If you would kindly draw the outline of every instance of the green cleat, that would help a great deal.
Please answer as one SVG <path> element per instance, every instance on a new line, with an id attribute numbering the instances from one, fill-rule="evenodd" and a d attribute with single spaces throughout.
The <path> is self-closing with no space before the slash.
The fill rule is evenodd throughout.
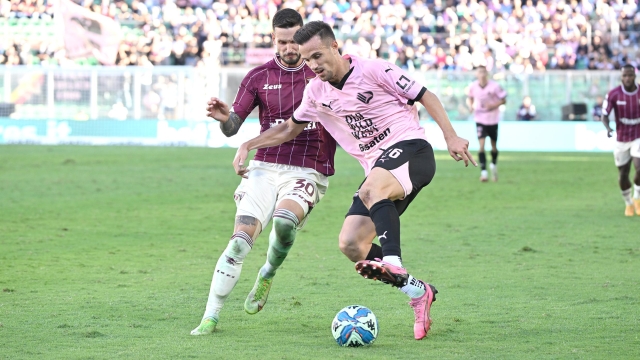
<path id="1" fill-rule="evenodd" d="M 273 280 L 273 278 L 269 279 L 265 279 L 259 274 L 253 288 L 246 299 L 244 307 L 246 312 L 249 314 L 255 314 L 259 312 L 264 306 L 267 300 L 268 296 Z"/>
<path id="2" fill-rule="evenodd" d="M 198 327 L 191 331 L 191 335 L 199 336 L 200 335 L 208 335 L 213 333 L 215 329 L 218 322 L 218 319 L 212 318 L 204 318 Z"/>

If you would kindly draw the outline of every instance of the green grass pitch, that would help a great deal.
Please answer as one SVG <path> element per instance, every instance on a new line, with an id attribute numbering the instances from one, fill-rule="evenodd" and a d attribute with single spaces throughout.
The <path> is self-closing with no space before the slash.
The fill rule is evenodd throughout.
<path id="1" fill-rule="evenodd" d="M 316 209 L 276 277 L 267 306 L 257 315 L 244 314 L 243 303 L 266 256 L 267 236 L 263 233 L 244 263 L 242 277 L 225 305 L 217 331 L 212 336 L 196 337 L 188 335 L 202 317 L 214 265 L 232 232 L 235 208 L 232 195 L 239 180 L 231 166 L 235 149 L 106 147 L 1 146 L 0 159 L 0 359 L 470 359 L 640 359 L 640 217 L 626 218 L 611 154 L 502 153 L 499 160 L 501 182 L 480 184 L 478 169 L 467 168 L 438 152 L 436 177 L 402 217 L 403 260 L 411 273 L 437 286 L 440 292 L 432 308 L 433 327 L 426 340 L 413 341 L 413 314 L 405 294 L 382 284 L 362 279 L 336 245 L 343 216 L 364 173 L 358 164 L 341 151 L 337 154 L 337 175 L 332 178 L 328 193 Z M 330 323 L 337 310 L 354 303 L 370 307 L 379 319 L 380 333 L 373 347 L 354 349 L 338 347 L 331 336 Z"/>

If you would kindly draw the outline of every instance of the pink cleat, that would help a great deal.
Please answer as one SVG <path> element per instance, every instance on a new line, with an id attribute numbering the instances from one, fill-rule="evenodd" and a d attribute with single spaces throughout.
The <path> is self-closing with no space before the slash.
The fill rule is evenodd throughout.
<path id="1" fill-rule="evenodd" d="M 421 281 L 425 286 L 426 290 L 424 295 L 419 298 L 414 298 L 408 304 L 413 308 L 415 317 L 414 330 L 414 336 L 416 340 L 420 340 L 426 337 L 431 325 L 430 310 L 431 304 L 437 300 L 435 296 L 438 292 L 433 285 Z"/>
<path id="2" fill-rule="evenodd" d="M 369 279 L 378 280 L 396 287 L 402 287 L 406 285 L 408 280 L 408 273 L 404 268 L 394 265 L 376 258 L 375 260 L 363 260 L 356 263 L 355 268 L 358 273 L 365 278 Z"/>

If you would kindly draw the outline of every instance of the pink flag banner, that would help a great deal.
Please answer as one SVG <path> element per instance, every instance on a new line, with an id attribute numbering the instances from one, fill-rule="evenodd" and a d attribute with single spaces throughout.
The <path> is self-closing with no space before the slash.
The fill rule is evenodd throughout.
<path id="1" fill-rule="evenodd" d="M 69 0 L 59 0 L 58 15 L 61 15 L 64 26 L 63 38 L 67 57 L 71 59 L 84 58 L 93 56 L 104 65 L 111 65 L 115 64 L 116 58 L 122 35 L 119 24 L 114 20 L 106 16 L 96 13 Z"/>

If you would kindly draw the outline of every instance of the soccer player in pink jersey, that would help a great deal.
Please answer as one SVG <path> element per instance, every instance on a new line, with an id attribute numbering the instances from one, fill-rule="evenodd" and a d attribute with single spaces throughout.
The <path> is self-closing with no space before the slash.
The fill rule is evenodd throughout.
<path id="1" fill-rule="evenodd" d="M 285 259 L 293 244 L 297 231 L 301 229 L 310 211 L 322 198 L 328 186 L 328 177 L 334 173 L 333 162 L 336 147 L 335 140 L 326 132 L 321 124 L 308 123 L 296 137 L 280 145 L 259 150 L 250 164 L 251 172 L 244 176 L 234 195 L 237 207 L 234 231 L 227 247 L 219 258 L 215 268 L 205 312 L 200 325 L 192 331 L 191 335 L 205 335 L 213 332 L 219 320 L 219 314 L 227 298 L 238 281 L 244 259 L 250 251 L 255 240 L 273 217 L 274 224 L 270 235 L 266 262 L 260 270 L 254 286 L 246 299 L 244 307 L 247 313 L 255 314 L 265 305 L 276 271 Z M 243 80 L 231 109 L 219 99 L 213 97 L 208 103 L 208 116 L 219 121 L 223 133 L 228 137 L 236 134 L 242 123 L 255 107 L 259 106 L 259 118 L 262 132 L 291 117 L 295 108 L 300 104 L 305 86 L 316 75 L 301 60 L 298 45 L 293 42 L 293 35 L 303 24 L 303 18 L 293 9 L 282 9 L 275 14 L 273 19 L 274 41 L 278 52 L 274 59 L 250 71 Z"/>
<path id="2" fill-rule="evenodd" d="M 489 179 L 486 168 L 485 142 L 486 137 L 490 137 L 492 150 L 491 149 L 492 160 L 490 167 L 492 174 L 492 179 L 495 183 L 498 179 L 497 163 L 498 153 L 497 145 L 498 135 L 499 107 L 506 103 L 506 99 L 507 93 L 498 83 L 489 79 L 487 69 L 483 66 L 479 66 L 476 71 L 477 80 L 472 83 L 469 88 L 467 101 L 473 114 L 477 129 L 477 135 L 479 143 L 479 150 L 478 157 L 481 168 L 481 174 L 480 181 L 485 182 Z"/>
<path id="3" fill-rule="evenodd" d="M 339 236 L 340 249 L 348 258 L 356 263 L 356 271 L 366 278 L 383 281 L 398 288 L 410 297 L 415 316 L 414 335 L 416 339 L 424 339 L 431 325 L 430 307 L 435 298 L 436 288 L 408 274 L 402 263 L 400 241 L 400 217 L 422 188 L 429 184 L 435 173 L 435 159 L 431 145 L 427 142 L 424 129 L 419 125 L 416 101 L 423 105 L 442 130 L 451 155 L 455 160 L 475 163 L 468 149 L 468 141 L 457 136 L 438 98 L 397 66 L 381 60 L 373 60 L 352 56 L 341 57 L 332 27 L 322 21 L 311 21 L 295 33 L 294 39 L 300 46 L 301 57 L 317 75 L 306 88 L 302 102 L 290 119 L 241 145 L 238 149 L 234 163 L 237 174 L 245 174 L 244 162 L 249 150 L 273 146 L 294 138 L 311 122 L 320 122 L 344 150 L 358 160 L 363 167 L 366 177 L 355 195 Z M 372 243 L 376 235 L 381 246 Z"/>
<path id="4" fill-rule="evenodd" d="M 624 65 L 621 70 L 621 84 L 608 93 L 603 103 L 603 114 L 601 119 L 608 132 L 610 138 L 613 131 L 609 124 L 609 114 L 614 113 L 615 117 L 617 142 L 614 151 L 614 160 L 619 172 L 619 184 L 625 204 L 625 216 L 634 216 L 634 206 L 636 215 L 640 215 L 640 101 L 639 86 L 636 82 L 636 69 L 631 65 Z M 632 196 L 632 185 L 629 179 L 632 161 L 636 170 L 633 181 L 633 199 Z"/>

